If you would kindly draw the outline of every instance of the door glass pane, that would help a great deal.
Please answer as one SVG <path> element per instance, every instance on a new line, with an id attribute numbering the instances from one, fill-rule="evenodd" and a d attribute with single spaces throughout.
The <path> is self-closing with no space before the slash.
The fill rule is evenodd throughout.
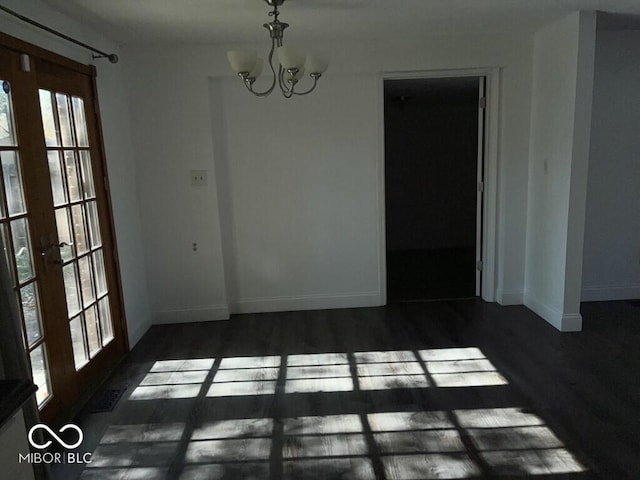
<path id="1" fill-rule="evenodd" d="M 93 357 L 101 348 L 101 344 L 99 336 L 98 318 L 96 306 L 94 305 L 85 311 L 85 317 L 87 336 L 89 347 L 90 352 L 90 356 Z"/>
<path id="2" fill-rule="evenodd" d="M 56 151 L 48 151 L 48 161 L 54 204 L 55 206 L 62 205 L 67 203 L 67 196 L 64 177 L 62 171 L 60 160 L 60 152 Z"/>
<path id="3" fill-rule="evenodd" d="M 78 146 L 83 147 L 88 147 L 88 139 L 86 122 L 84 108 L 84 103 L 82 99 L 78 97 L 72 97 L 74 120 L 76 130 L 77 140 Z"/>
<path id="4" fill-rule="evenodd" d="M 0 79 L 0 84 L 2 87 L 0 90 L 0 146 L 15 146 L 16 144 L 15 130 L 10 93 L 10 84 L 8 81 Z"/>
<path id="5" fill-rule="evenodd" d="M 64 151 L 64 160 L 70 201 L 74 202 L 81 199 L 80 184 L 78 175 L 78 171 L 76 157 L 73 151 Z"/>
<path id="6" fill-rule="evenodd" d="M 75 262 L 63 266 L 63 273 L 67 306 L 69 318 L 73 316 L 81 310 L 80 305 L 80 297 L 78 289 L 78 281 L 76 271 Z"/>
<path id="7" fill-rule="evenodd" d="M 86 225 L 82 205 L 75 205 L 71 207 L 72 221 L 75 239 L 75 245 L 78 255 L 81 255 L 89 250 L 88 249 L 86 234 Z"/>
<path id="8" fill-rule="evenodd" d="M 8 225 L 2 223 L 0 226 L 0 234 L 2 237 L 2 253 L 5 257 L 6 264 L 10 272 L 12 284 L 15 288 L 16 282 L 15 275 L 14 271 L 12 267 L 13 265 L 12 256 L 10 250 L 10 239 L 8 231 Z"/>
<path id="9" fill-rule="evenodd" d="M 74 147 L 73 134 L 71 127 L 71 120 L 69 104 L 67 96 L 58 92 L 56 95 L 56 99 L 58 115 L 58 119 L 60 126 L 60 130 L 62 141 L 62 147 Z"/>
<path id="10" fill-rule="evenodd" d="M 107 293 L 107 285 L 105 271 L 104 266 L 104 262 L 102 248 L 94 253 L 94 262 L 96 277 L 96 284 L 97 294 L 99 297 Z"/>
<path id="11" fill-rule="evenodd" d="M 20 169 L 17 153 L 14 151 L 4 151 L 0 153 L 3 175 L 4 187 L 8 212 L 10 216 L 20 215 L 26 213 Z"/>
<path id="12" fill-rule="evenodd" d="M 32 282 L 20 290 L 21 303 L 24 321 L 25 325 L 27 346 L 30 346 L 42 338 L 41 325 L 41 318 L 39 302 L 35 282 Z"/>
<path id="13" fill-rule="evenodd" d="M 18 275 L 18 279 L 19 283 L 23 283 L 29 279 L 33 278 L 34 274 L 28 230 L 28 224 L 26 218 L 21 218 L 11 222 L 11 226 L 14 254 Z"/>
<path id="14" fill-rule="evenodd" d="M 50 395 L 50 383 L 48 373 L 48 366 L 44 344 L 41 344 L 30 353 L 30 357 L 32 370 L 33 379 L 34 383 L 38 386 L 38 390 L 36 392 L 36 398 L 39 405 L 41 405 Z"/>
<path id="15" fill-rule="evenodd" d="M 83 317 L 82 313 L 70 321 L 70 328 L 72 340 L 75 368 L 78 370 L 87 363 L 88 358 L 85 345 L 82 325 Z"/>
<path id="16" fill-rule="evenodd" d="M 83 304 L 85 308 L 95 300 L 93 281 L 93 272 L 91 262 L 91 256 L 86 256 L 78 259 L 78 264 L 80 275 L 80 280 L 83 300 Z"/>
<path id="17" fill-rule="evenodd" d="M 106 345 L 109 341 L 113 339 L 113 331 L 108 296 L 99 301 L 99 306 L 100 324 L 102 332 L 103 345 Z"/>
<path id="18" fill-rule="evenodd" d="M 95 201 L 87 202 L 87 209 L 91 247 L 95 248 L 101 245 L 101 239 L 100 234 L 99 221 L 97 209 L 97 204 Z"/>
<path id="19" fill-rule="evenodd" d="M 55 211 L 56 217 L 56 222 L 59 242 L 64 245 L 60 246 L 61 261 L 66 262 L 70 260 L 74 257 L 74 247 L 71 233 L 68 213 L 69 209 L 67 208 L 60 208 Z"/>
<path id="20" fill-rule="evenodd" d="M 40 105 L 46 146 L 56 147 L 60 145 L 60 133 L 55 118 L 51 92 L 44 90 L 39 90 Z"/>
<path id="21" fill-rule="evenodd" d="M 93 176 L 91 164 L 91 160 L 90 155 L 88 151 L 84 150 L 85 151 L 80 151 L 81 166 L 82 172 L 82 179 L 85 198 L 91 198 L 95 197 L 95 190 L 93 180 Z"/>

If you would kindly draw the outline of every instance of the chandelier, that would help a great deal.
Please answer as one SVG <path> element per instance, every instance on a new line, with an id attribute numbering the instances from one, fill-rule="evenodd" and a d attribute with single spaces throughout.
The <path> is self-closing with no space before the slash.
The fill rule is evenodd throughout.
<path id="1" fill-rule="evenodd" d="M 263 97 L 268 95 L 275 89 L 276 83 L 285 97 L 289 98 L 295 95 L 305 95 L 314 90 L 320 77 L 328 67 L 327 61 L 318 55 L 308 53 L 304 55 L 295 48 L 283 45 L 283 32 L 289 25 L 277 19 L 280 13 L 278 7 L 282 5 L 285 0 L 264 0 L 274 9 L 267 15 L 274 17 L 272 21 L 263 25 L 269 31 L 271 39 L 271 47 L 268 57 L 268 61 L 272 74 L 272 82 L 269 88 L 264 91 L 256 91 L 253 87 L 254 83 L 263 71 L 264 60 L 258 57 L 255 50 L 238 50 L 228 51 L 227 56 L 232 69 L 243 81 L 247 89 L 256 96 Z M 306 74 L 314 81 L 307 90 L 297 92 L 298 83 Z M 277 55 L 278 67 L 274 67 L 274 51 Z"/>

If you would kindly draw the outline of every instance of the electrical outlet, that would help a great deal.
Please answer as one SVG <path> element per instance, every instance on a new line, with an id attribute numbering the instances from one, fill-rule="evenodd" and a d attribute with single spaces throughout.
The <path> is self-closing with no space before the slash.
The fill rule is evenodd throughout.
<path id="1" fill-rule="evenodd" d="M 203 187 L 208 185 L 208 170 L 190 170 L 190 178 L 191 186 L 196 187 Z"/>

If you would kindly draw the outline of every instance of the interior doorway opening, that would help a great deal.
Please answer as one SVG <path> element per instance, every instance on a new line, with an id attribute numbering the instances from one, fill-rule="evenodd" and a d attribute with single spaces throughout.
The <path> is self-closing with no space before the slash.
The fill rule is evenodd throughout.
<path id="1" fill-rule="evenodd" d="M 386 262 L 388 303 L 474 297 L 481 294 L 482 244 L 482 212 L 485 91 L 485 78 L 481 76 L 384 80 Z"/>

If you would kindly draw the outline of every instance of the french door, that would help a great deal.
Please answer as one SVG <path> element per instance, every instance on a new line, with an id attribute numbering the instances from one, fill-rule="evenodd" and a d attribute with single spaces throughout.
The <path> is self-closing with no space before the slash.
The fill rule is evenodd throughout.
<path id="1" fill-rule="evenodd" d="M 97 384 L 127 349 L 119 278 L 115 257 L 114 241 L 95 92 L 94 70 L 9 37 L 2 35 L 0 39 L 0 233 L 21 315 L 24 347 L 28 353 L 34 382 L 38 387 L 36 394 L 42 421 L 54 422 L 67 414 L 84 394 Z"/>

